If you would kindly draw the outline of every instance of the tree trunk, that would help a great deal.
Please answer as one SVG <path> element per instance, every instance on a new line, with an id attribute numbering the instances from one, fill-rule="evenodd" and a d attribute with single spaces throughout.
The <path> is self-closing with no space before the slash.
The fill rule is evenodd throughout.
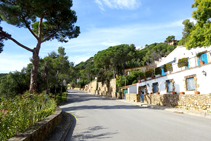
<path id="1" fill-rule="evenodd" d="M 122 70 L 123 76 L 125 73 L 125 66 L 126 65 L 122 64 Z"/>
<path id="2" fill-rule="evenodd" d="M 114 75 L 113 73 L 113 78 L 116 78 L 116 69 L 113 69 Z"/>
<path id="3" fill-rule="evenodd" d="M 39 55 L 38 57 L 40 47 L 40 43 L 38 43 L 36 47 L 36 48 L 33 49 L 33 56 L 32 61 L 33 67 L 31 71 L 30 87 L 30 92 L 36 91 L 37 89 L 37 77 L 38 73 L 39 61 Z"/>

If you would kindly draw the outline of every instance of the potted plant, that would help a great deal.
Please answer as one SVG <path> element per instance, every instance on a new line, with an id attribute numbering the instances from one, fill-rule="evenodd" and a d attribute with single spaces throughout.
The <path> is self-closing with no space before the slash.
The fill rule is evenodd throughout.
<path id="1" fill-rule="evenodd" d="M 183 59 L 179 59 L 178 62 L 178 67 L 180 68 L 184 67 L 186 69 L 188 65 L 188 58 L 181 58 Z"/>
<path id="2" fill-rule="evenodd" d="M 158 95 L 161 93 L 157 92 L 155 93 Z"/>
<path id="3" fill-rule="evenodd" d="M 151 92 L 150 94 L 152 94 Z"/>
<path id="4" fill-rule="evenodd" d="M 168 63 L 164 66 L 166 67 L 166 71 L 168 72 L 172 72 L 173 70 L 172 63 Z"/>
<path id="5" fill-rule="evenodd" d="M 146 93 L 147 96 L 149 93 Z"/>
<path id="6" fill-rule="evenodd" d="M 156 69 L 155 67 L 155 77 L 157 77 L 161 76 L 162 72 L 161 67 L 157 67 Z"/>
<path id="7" fill-rule="evenodd" d="M 150 70 L 145 72 L 145 77 L 146 75 L 147 80 L 151 79 L 152 76 L 154 76 L 154 69 L 152 67 Z"/>
<path id="8" fill-rule="evenodd" d="M 172 94 L 178 94 L 176 92 L 172 92 Z"/>
<path id="9" fill-rule="evenodd" d="M 196 94 L 200 94 L 200 92 L 198 91 L 193 92 Z"/>
<path id="10" fill-rule="evenodd" d="M 184 92 L 180 92 L 180 94 L 186 94 Z"/>

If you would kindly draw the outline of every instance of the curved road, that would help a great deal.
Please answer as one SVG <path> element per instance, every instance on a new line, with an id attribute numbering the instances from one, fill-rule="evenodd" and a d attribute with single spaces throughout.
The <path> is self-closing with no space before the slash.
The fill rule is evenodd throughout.
<path id="1" fill-rule="evenodd" d="M 72 113 L 77 118 L 75 126 L 69 133 L 65 141 L 87 141 L 85 140 L 94 141 L 141 141 L 139 140 L 148 141 L 211 141 L 211 120 L 209 119 L 187 115 L 175 113 L 163 110 L 157 109 L 152 109 L 143 107 L 135 106 L 129 103 L 122 100 L 116 100 L 93 95 L 89 94 L 79 91 L 73 90 L 69 90 L 68 97 L 68 103 L 60 107 L 65 111 Z"/>

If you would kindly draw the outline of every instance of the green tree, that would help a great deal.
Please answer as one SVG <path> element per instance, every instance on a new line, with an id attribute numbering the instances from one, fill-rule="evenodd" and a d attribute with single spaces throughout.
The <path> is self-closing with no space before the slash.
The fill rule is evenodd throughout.
<path id="1" fill-rule="evenodd" d="M 182 22 L 182 23 L 184 26 L 183 33 L 182 31 L 183 36 L 181 40 L 180 40 L 178 44 L 181 45 L 186 45 L 184 44 L 188 41 L 188 37 L 190 33 L 194 28 L 194 24 L 192 21 L 191 23 L 189 19 L 187 19 Z"/>
<path id="2" fill-rule="evenodd" d="M 51 40 L 56 39 L 60 42 L 67 42 L 67 39 L 75 38 L 79 35 L 80 31 L 79 27 L 73 24 L 77 22 L 76 12 L 70 9 L 72 6 L 72 0 L 29 0 L 0 0 L 0 23 L 2 20 L 10 24 L 20 28 L 22 27 L 27 28 L 37 41 L 36 46 L 32 49 L 29 47 L 22 44 L 15 39 L 1 27 L 0 28 L 0 49 L 2 50 L 3 41 L 8 39 L 12 41 L 21 47 L 33 53 L 32 61 L 33 67 L 31 73 L 30 87 L 30 91 L 36 90 L 37 86 L 37 80 L 39 61 L 39 53 L 41 46 L 43 42 Z"/>
<path id="3" fill-rule="evenodd" d="M 173 41 L 174 39 L 175 41 L 175 36 L 173 35 L 169 36 L 168 36 L 165 41 L 165 43 L 168 43 Z"/>
<path id="4" fill-rule="evenodd" d="M 197 20 L 197 22 L 194 28 L 190 33 L 188 40 L 185 44 L 187 49 L 205 46 L 207 46 L 211 45 L 211 20 L 210 22 L 211 14 L 211 1 L 209 0 L 194 0 L 196 1 L 192 4 L 192 8 L 196 8 L 196 10 L 192 12 L 192 17 Z"/>

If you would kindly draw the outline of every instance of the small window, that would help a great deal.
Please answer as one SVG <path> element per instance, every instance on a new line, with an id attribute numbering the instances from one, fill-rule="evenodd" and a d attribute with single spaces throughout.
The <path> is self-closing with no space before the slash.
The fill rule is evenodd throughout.
<path id="1" fill-rule="evenodd" d="M 168 81 L 168 92 L 173 92 L 173 86 L 172 81 Z"/>
<path id="2" fill-rule="evenodd" d="M 186 81 L 187 85 L 187 89 L 188 91 L 192 91 L 195 90 L 195 86 L 194 77 L 190 77 L 192 78 L 187 78 Z"/>
<path id="3" fill-rule="evenodd" d="M 158 92 L 157 89 L 157 85 L 159 84 L 155 83 L 157 84 L 153 84 L 154 92 L 154 93 Z"/>

